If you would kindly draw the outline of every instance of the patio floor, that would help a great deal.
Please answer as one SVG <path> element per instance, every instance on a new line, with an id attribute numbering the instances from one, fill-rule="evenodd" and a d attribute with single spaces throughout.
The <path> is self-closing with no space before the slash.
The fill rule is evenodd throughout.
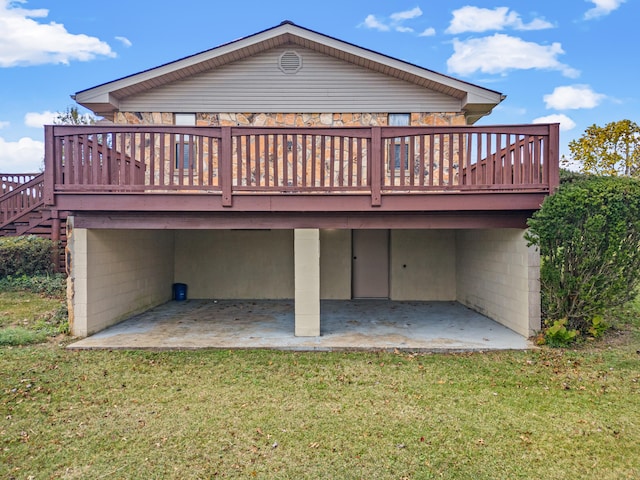
<path id="1" fill-rule="evenodd" d="M 202 348 L 225 349 L 263 349 L 332 351 L 337 350 L 393 350 L 430 352 L 526 349 L 532 347 L 527 339 L 507 328 L 455 302 L 403 302 L 380 300 L 321 301 L 321 337 L 294 337 L 294 301 L 260 300 L 250 301 L 216 300 L 188 300 L 179 302 L 173 301 L 157 307 L 72 344 L 67 348 L 76 349 L 198 349 Z"/>

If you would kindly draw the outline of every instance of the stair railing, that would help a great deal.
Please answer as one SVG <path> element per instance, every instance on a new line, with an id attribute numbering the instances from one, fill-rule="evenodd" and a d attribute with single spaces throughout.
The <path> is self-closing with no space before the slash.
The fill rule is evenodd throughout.
<path id="1" fill-rule="evenodd" d="M 44 204 L 44 175 L 42 172 L 27 182 L 15 187 L 11 191 L 0 197 L 0 229 L 5 227 L 38 208 Z"/>

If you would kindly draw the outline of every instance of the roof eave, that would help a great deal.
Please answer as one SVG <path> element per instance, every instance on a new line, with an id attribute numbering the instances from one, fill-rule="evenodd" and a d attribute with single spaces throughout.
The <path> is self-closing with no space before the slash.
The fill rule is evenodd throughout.
<path id="1" fill-rule="evenodd" d="M 479 97 L 471 95 L 468 95 L 462 105 L 462 109 L 465 113 L 467 124 L 472 125 L 474 124 L 483 117 L 491 114 L 495 107 L 507 97 L 505 95 L 500 94 L 498 98 L 492 97 Z"/>
<path id="2" fill-rule="evenodd" d="M 260 51 L 264 51 L 286 43 L 293 43 L 331 55 L 340 52 L 340 58 L 355 64 L 368 63 L 368 68 L 379 71 L 384 70 L 392 75 L 461 100 L 463 111 L 484 112 L 478 118 L 489 113 L 504 97 L 501 93 L 450 77 L 404 61 L 298 26 L 288 21 L 263 31 L 181 59 L 110 82 L 77 92 L 75 96 L 76 102 L 100 115 L 117 110 L 120 99 L 162 84 L 173 82 L 185 76 L 184 71 L 188 69 L 191 74 L 245 58 Z"/>

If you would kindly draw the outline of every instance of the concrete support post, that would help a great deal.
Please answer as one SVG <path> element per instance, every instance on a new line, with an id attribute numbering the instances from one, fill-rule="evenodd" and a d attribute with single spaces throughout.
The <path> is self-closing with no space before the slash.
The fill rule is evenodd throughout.
<path id="1" fill-rule="evenodd" d="M 294 229 L 294 264 L 295 287 L 295 336 L 320 336 L 320 229 Z"/>
<path id="2" fill-rule="evenodd" d="M 69 274 L 67 278 L 67 299 L 69 315 L 69 322 L 71 334 L 78 337 L 86 337 L 90 332 L 90 327 L 88 319 L 88 266 L 89 262 L 88 255 L 88 231 L 85 229 L 77 229 L 73 228 L 73 219 L 71 216 L 67 221 L 68 230 L 67 239 L 67 243 Z"/>
<path id="3" fill-rule="evenodd" d="M 529 294 L 529 330 L 531 334 L 540 331 L 541 327 L 541 298 L 540 271 L 541 263 L 539 250 L 533 246 L 528 246 L 528 278 L 529 282 L 528 286 Z"/>

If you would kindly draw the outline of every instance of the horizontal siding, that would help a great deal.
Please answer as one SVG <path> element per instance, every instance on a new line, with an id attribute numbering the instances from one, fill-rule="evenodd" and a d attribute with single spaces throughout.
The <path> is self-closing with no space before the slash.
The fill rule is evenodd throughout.
<path id="1" fill-rule="evenodd" d="M 282 47 L 203 73 L 121 100 L 120 111 L 209 112 L 434 112 L 460 112 L 460 100 L 380 73 L 375 72 L 317 52 L 296 46 Z M 285 50 L 294 50 L 302 56 L 303 67 L 295 74 L 285 74 L 278 67 L 278 58 Z"/>

